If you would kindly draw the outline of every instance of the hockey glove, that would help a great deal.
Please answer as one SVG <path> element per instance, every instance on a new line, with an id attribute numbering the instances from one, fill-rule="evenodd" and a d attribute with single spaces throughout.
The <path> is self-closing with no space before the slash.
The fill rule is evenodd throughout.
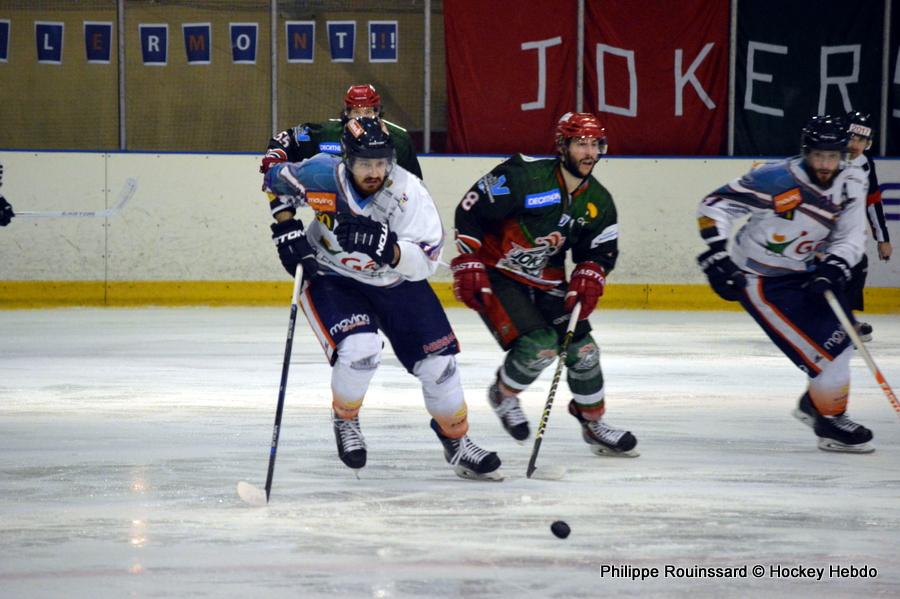
<path id="1" fill-rule="evenodd" d="M 605 283 L 605 273 L 602 267 L 595 262 L 589 261 L 578 263 L 572 274 L 565 298 L 564 308 L 566 312 L 571 313 L 577 302 L 581 302 L 581 311 L 578 320 L 585 320 L 595 308 L 599 299 L 603 294 Z"/>
<path id="2" fill-rule="evenodd" d="M 11 206 L 5 199 L 1 194 L 0 196 L 0 226 L 7 226 L 15 215 L 15 214 Z"/>
<path id="3" fill-rule="evenodd" d="M 698 256 L 697 260 L 700 267 L 706 275 L 713 290 L 723 299 L 727 301 L 738 301 L 742 291 L 746 286 L 747 282 L 745 275 L 730 258 L 723 244 L 717 244 Z"/>
<path id="4" fill-rule="evenodd" d="M 268 172 L 273 166 L 287 161 L 287 155 L 285 151 L 281 149 L 269 149 L 262 159 L 260 169 L 259 167 L 259 172 L 264 174 Z"/>
<path id="5" fill-rule="evenodd" d="M 400 257 L 395 255 L 395 246 L 397 242 L 397 235 L 389 230 L 388 223 L 380 223 L 362 215 L 344 214 L 337 217 L 337 223 L 334 233 L 342 249 L 349 253 L 358 252 L 366 254 L 380 267 L 385 265 L 393 266 L 395 259 Z"/>
<path id="6" fill-rule="evenodd" d="M 271 225 L 273 241 L 274 241 L 281 261 L 285 269 L 291 276 L 295 276 L 297 265 L 302 264 L 304 281 L 314 277 L 318 270 L 318 264 L 316 260 L 315 253 L 305 236 L 301 221 L 290 219 Z"/>
<path id="7" fill-rule="evenodd" d="M 827 254 L 818 262 L 809 284 L 809 288 L 813 293 L 820 294 L 827 290 L 841 290 L 850 279 L 851 273 L 849 264 L 842 258 L 833 254 Z"/>
<path id="8" fill-rule="evenodd" d="M 475 254 L 460 254 L 451 261 L 451 268 L 453 276 L 453 286 L 454 296 L 468 307 L 479 312 L 484 312 L 491 307 L 495 299 L 491 287 L 484 263 Z"/>

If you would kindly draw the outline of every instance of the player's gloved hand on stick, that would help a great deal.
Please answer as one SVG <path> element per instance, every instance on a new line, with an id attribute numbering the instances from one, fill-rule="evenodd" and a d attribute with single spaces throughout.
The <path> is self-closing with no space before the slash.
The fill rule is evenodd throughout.
<path id="1" fill-rule="evenodd" d="M 740 298 L 741 292 L 748 284 L 744 274 L 730 258 L 723 244 L 713 244 L 709 249 L 698 256 L 697 260 L 699 265 L 706 275 L 713 290 L 723 299 L 727 301 L 736 301 Z"/>
<path id="2" fill-rule="evenodd" d="M 599 299 L 603 294 L 605 286 L 605 273 L 602 267 L 595 262 L 588 261 L 577 264 L 572 274 L 565 299 L 564 308 L 566 312 L 572 312 L 577 302 L 581 302 L 581 309 L 578 320 L 585 320 L 595 308 Z"/>
<path id="3" fill-rule="evenodd" d="M 0 196 L 0 226 L 4 226 L 8 225 L 15 214 L 11 206 L 5 199 L 1 194 Z"/>
<path id="4" fill-rule="evenodd" d="M 454 296 L 468 307 L 482 313 L 489 309 L 495 300 L 484 263 L 474 254 L 460 254 L 451 261 L 451 268 L 453 276 L 453 286 Z"/>
<path id="5" fill-rule="evenodd" d="M 318 270 L 318 264 L 315 257 L 315 253 L 305 236 L 302 223 L 294 219 L 289 219 L 271 225 L 273 241 L 274 241 L 282 264 L 286 270 L 291 276 L 295 276 L 297 265 L 301 263 L 303 270 L 303 279 L 307 280 L 315 276 Z"/>
<path id="6" fill-rule="evenodd" d="M 818 262 L 809 284 L 809 288 L 813 293 L 821 294 L 828 290 L 841 290 L 851 277 L 851 270 L 849 264 L 842 258 L 833 254 L 827 254 Z"/>
<path id="7" fill-rule="evenodd" d="M 395 252 L 397 240 L 397 235 L 391 232 L 387 223 L 379 223 L 365 216 L 350 214 L 340 214 L 337 219 L 337 224 L 334 232 L 341 247 L 347 252 L 360 252 L 366 254 L 379 266 L 388 265 L 393 267 L 396 257 Z"/>

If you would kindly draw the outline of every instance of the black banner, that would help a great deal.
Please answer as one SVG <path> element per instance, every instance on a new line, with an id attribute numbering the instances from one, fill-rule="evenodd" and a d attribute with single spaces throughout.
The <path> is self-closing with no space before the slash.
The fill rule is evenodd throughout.
<path id="1" fill-rule="evenodd" d="M 870 113 L 877 123 L 880 108 L 884 10 L 884 2 L 855 2 L 850 6 L 843 0 L 820 0 L 814 3 L 802 0 L 755 0 L 739 3 L 735 92 L 735 155 L 789 156 L 799 152 L 800 129 L 809 117 L 818 114 L 843 114 L 852 109 Z"/>
<path id="2" fill-rule="evenodd" d="M 895 156 L 900 155 L 900 13 L 900 3 L 895 2 L 892 8 L 894 12 L 892 18 L 889 68 L 888 75 L 887 138 L 886 155 Z M 877 138 L 874 145 L 876 149 L 881 147 Z M 876 123 L 880 122 L 876 119 Z"/>

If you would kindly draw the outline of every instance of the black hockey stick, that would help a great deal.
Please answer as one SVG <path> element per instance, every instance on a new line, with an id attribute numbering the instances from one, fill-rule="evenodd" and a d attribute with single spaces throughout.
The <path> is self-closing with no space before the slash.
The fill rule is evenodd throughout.
<path id="1" fill-rule="evenodd" d="M 568 347 L 573 337 L 582 306 L 579 301 L 575 306 L 571 314 L 565 335 L 561 344 L 557 365 L 542 416 L 540 420 L 526 473 L 527 478 L 531 478 L 535 471 L 537 457 L 541 446 L 543 435 L 547 425 L 564 364 L 567 357 Z"/>
<path id="2" fill-rule="evenodd" d="M 824 291 L 824 296 L 829 305 L 853 343 L 861 355 L 884 393 L 891 404 L 896 413 L 900 416 L 900 403 L 893 391 L 863 343 L 849 319 L 846 313 L 832 291 L 829 289 Z"/>
<path id="3" fill-rule="evenodd" d="M 272 437 L 266 482 L 264 492 L 253 485 L 244 481 L 238 483 L 237 490 L 240 497 L 246 502 L 253 505 L 265 505 L 269 501 L 273 480 L 275 463 L 278 444 L 292 349 L 293 339 L 297 317 L 299 296 L 302 280 L 302 265 L 297 265 L 294 282 L 291 307 L 282 368 L 279 392 Z"/>

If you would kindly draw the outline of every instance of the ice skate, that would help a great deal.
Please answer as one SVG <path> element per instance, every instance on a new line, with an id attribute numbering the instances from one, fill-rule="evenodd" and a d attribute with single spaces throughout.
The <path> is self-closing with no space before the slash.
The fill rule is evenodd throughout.
<path id="1" fill-rule="evenodd" d="M 520 442 L 524 441 L 529 437 L 530 433 L 528 421 L 520 406 L 518 397 L 514 396 L 510 396 L 504 397 L 499 388 L 499 382 L 495 381 L 488 390 L 488 400 L 493 410 L 500 420 L 504 429 L 515 439 Z"/>
<path id="2" fill-rule="evenodd" d="M 590 446 L 592 452 L 599 456 L 636 457 L 640 455 L 635 449 L 638 442 L 631 432 L 611 427 L 600 420 L 594 421 L 585 419 L 580 412 L 575 401 L 571 400 L 569 404 L 569 413 L 578 420 L 582 427 L 583 440 Z"/>
<path id="3" fill-rule="evenodd" d="M 866 342 L 870 342 L 872 339 L 873 327 L 869 323 L 861 322 L 856 322 L 855 327 L 856 331 L 859 336 L 861 341 Z"/>
<path id="4" fill-rule="evenodd" d="M 436 433 L 444 448 L 445 459 L 451 465 L 458 476 L 465 479 L 499 481 L 503 480 L 503 475 L 499 469 L 501 462 L 496 453 L 485 450 L 479 447 L 466 436 L 458 439 L 448 438 L 441 431 L 436 421 L 432 418 L 431 427 Z"/>
<path id="5" fill-rule="evenodd" d="M 804 393 L 800 399 L 797 407 L 793 412 L 793 416 L 811 428 L 814 428 L 816 420 L 819 416 L 818 412 L 811 403 L 808 393 Z"/>
<path id="6" fill-rule="evenodd" d="M 347 467 L 357 470 L 366 466 L 367 452 L 365 440 L 360 428 L 358 416 L 351 419 L 341 419 L 332 413 L 334 431 L 339 458 Z"/>
<path id="7" fill-rule="evenodd" d="M 819 418 L 813 430 L 819 438 L 818 447 L 823 450 L 828 451 L 852 453 L 871 453 L 876 449 L 868 443 L 873 437 L 871 430 L 852 420 L 844 413 L 834 416 L 823 416 Z"/>
<path id="8" fill-rule="evenodd" d="M 869 453 L 874 451 L 874 447 L 868 443 L 873 437 L 871 430 L 853 421 L 844 413 L 834 416 L 822 416 L 811 403 L 808 393 L 804 393 L 800 400 L 797 408 L 794 412 L 794 416 L 812 428 L 817 436 L 819 449 L 826 451 L 853 453 Z"/>

